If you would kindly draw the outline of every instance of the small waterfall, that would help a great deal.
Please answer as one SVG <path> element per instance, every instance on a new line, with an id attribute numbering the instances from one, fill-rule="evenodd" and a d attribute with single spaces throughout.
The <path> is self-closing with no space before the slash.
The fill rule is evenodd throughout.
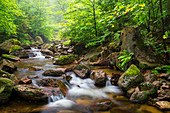
<path id="1" fill-rule="evenodd" d="M 33 52 L 35 56 L 36 57 L 32 57 L 32 58 L 36 58 L 43 59 L 46 57 L 44 56 L 43 55 L 40 51 L 42 50 L 31 47 L 31 49 Z"/>
<path id="2" fill-rule="evenodd" d="M 55 91 L 57 94 L 57 96 L 53 95 L 48 98 L 48 103 L 57 101 L 65 98 L 64 97 L 64 96 L 61 91 Z"/>

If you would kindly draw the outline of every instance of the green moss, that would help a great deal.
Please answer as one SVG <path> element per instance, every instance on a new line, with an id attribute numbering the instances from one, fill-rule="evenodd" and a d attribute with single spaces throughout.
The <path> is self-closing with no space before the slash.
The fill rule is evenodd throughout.
<path id="1" fill-rule="evenodd" d="M 15 45 L 20 45 L 22 43 L 16 39 L 12 39 L 12 44 Z"/>
<path id="2" fill-rule="evenodd" d="M 59 58 L 59 62 L 65 62 L 69 60 L 71 56 L 72 55 L 64 55 Z"/>
<path id="3" fill-rule="evenodd" d="M 2 57 L 10 60 L 20 60 L 20 58 L 15 56 L 6 54 L 2 54 Z"/>
<path id="4" fill-rule="evenodd" d="M 63 45 L 69 45 L 71 41 L 72 40 L 68 40 L 64 42 L 63 41 Z"/>
<path id="5" fill-rule="evenodd" d="M 140 71 L 136 66 L 137 65 L 132 64 L 129 68 L 125 73 L 125 76 L 128 77 L 129 75 L 129 77 L 137 75 L 140 75 L 141 74 Z"/>

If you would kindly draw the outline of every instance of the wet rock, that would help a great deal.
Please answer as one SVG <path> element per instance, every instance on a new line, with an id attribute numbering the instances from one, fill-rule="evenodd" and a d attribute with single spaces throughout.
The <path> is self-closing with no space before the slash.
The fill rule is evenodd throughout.
<path id="1" fill-rule="evenodd" d="M 113 72 L 110 80 L 112 85 L 119 85 L 117 84 L 119 79 L 121 75 L 119 74 L 113 74 Z"/>
<path id="2" fill-rule="evenodd" d="M 91 72 L 90 68 L 86 65 L 80 64 L 77 65 L 73 67 L 73 71 L 78 77 L 83 78 L 88 78 L 89 77 Z"/>
<path id="3" fill-rule="evenodd" d="M 128 90 L 127 93 L 127 97 L 129 97 L 135 92 L 135 88 L 132 88 Z"/>
<path id="4" fill-rule="evenodd" d="M 36 36 L 35 38 L 35 42 L 39 42 L 39 43 L 43 44 L 44 42 L 40 36 Z"/>
<path id="5" fill-rule="evenodd" d="M 20 59 L 20 58 L 15 56 L 6 54 L 2 54 L 2 58 L 3 58 L 13 61 L 19 61 Z"/>
<path id="6" fill-rule="evenodd" d="M 32 52 L 28 52 L 29 57 L 35 57 L 36 55 Z"/>
<path id="7" fill-rule="evenodd" d="M 47 49 L 42 49 L 44 50 L 41 50 L 42 55 L 43 54 L 52 56 L 53 54 L 53 52 Z"/>
<path id="8" fill-rule="evenodd" d="M 104 87 L 106 84 L 107 79 L 108 81 L 107 74 L 103 71 L 93 71 L 92 75 L 93 77 L 91 78 L 93 78 L 95 82 L 95 86 L 100 87 Z"/>
<path id="9" fill-rule="evenodd" d="M 53 64 L 58 65 L 64 65 L 73 63 L 77 58 L 77 55 L 62 55 L 64 56 L 60 56 L 58 60 L 57 58 L 53 63 Z"/>
<path id="10" fill-rule="evenodd" d="M 31 71 L 39 71 L 44 69 L 41 67 L 35 66 L 33 66 L 28 69 Z"/>
<path id="11" fill-rule="evenodd" d="M 41 89 L 44 93 L 45 92 L 48 96 L 55 95 L 59 95 L 59 94 L 61 91 L 63 95 L 66 96 L 68 89 L 65 83 L 61 80 L 56 79 L 52 78 L 45 78 L 43 79 L 35 80 L 35 82 L 38 86 L 43 87 L 45 88 Z"/>
<path id="12" fill-rule="evenodd" d="M 92 111 L 107 111 L 111 109 L 113 105 L 113 102 L 111 100 L 107 99 L 102 99 L 104 100 L 99 100 L 98 102 L 94 103 L 93 104 L 89 106 L 89 109 Z"/>
<path id="13" fill-rule="evenodd" d="M 68 82 L 73 78 L 69 75 L 64 75 L 63 78 L 64 79 Z"/>
<path id="14" fill-rule="evenodd" d="M 17 67 L 14 62 L 10 61 L 6 59 L 3 59 L 1 65 L 0 64 L 0 69 L 1 69 L 7 72 L 12 73 L 16 71 L 17 69 Z"/>
<path id="15" fill-rule="evenodd" d="M 30 75 L 26 77 L 30 79 L 34 79 L 41 78 L 39 76 L 35 75 Z"/>
<path id="16" fill-rule="evenodd" d="M 10 97 L 12 93 L 12 90 L 14 86 L 14 82 L 7 78 L 0 78 L 0 104 L 4 104 L 8 102 Z"/>
<path id="17" fill-rule="evenodd" d="M 141 75 L 140 71 L 136 66 L 132 64 L 124 74 L 123 72 L 123 76 L 122 74 L 118 81 L 118 85 L 125 91 L 127 91 L 131 88 L 135 87 L 140 83 L 144 81 L 144 77 Z"/>
<path id="18" fill-rule="evenodd" d="M 170 110 L 170 102 L 166 101 L 158 101 L 160 102 L 156 102 L 156 105 L 159 109 L 164 110 Z"/>
<path id="19" fill-rule="evenodd" d="M 131 95 L 130 100 L 131 101 L 137 103 L 144 103 L 148 100 L 149 96 L 148 92 L 146 91 L 138 91 L 140 92 L 135 92 Z"/>
<path id="20" fill-rule="evenodd" d="M 45 59 L 46 58 L 50 59 L 52 57 L 49 55 L 45 55 Z"/>
<path id="21" fill-rule="evenodd" d="M 155 74 L 147 73 L 145 74 L 144 75 L 145 81 L 148 82 L 152 82 L 156 80 L 157 78 L 157 76 Z"/>
<path id="22" fill-rule="evenodd" d="M 18 80 L 17 77 L 13 74 L 9 74 L 9 73 L 2 70 L 0 70 L 0 79 L 2 77 L 3 78 L 7 78 L 11 80 L 16 84 L 18 84 Z"/>
<path id="23" fill-rule="evenodd" d="M 23 78 L 19 80 L 19 84 L 31 84 L 32 82 L 32 80 L 31 79 Z"/>
<path id="24" fill-rule="evenodd" d="M 41 89 L 34 86 L 28 85 L 16 85 L 14 88 L 14 89 L 17 93 L 17 94 L 25 99 L 29 100 L 38 101 L 47 101 L 48 99 L 46 98 L 48 98 L 46 94 L 45 93 L 41 91 Z"/>
<path id="25" fill-rule="evenodd" d="M 147 91 L 150 96 L 155 95 L 153 94 L 157 93 L 157 87 L 151 83 L 147 82 L 139 84 L 139 90 L 142 91 Z"/>
<path id="26" fill-rule="evenodd" d="M 53 76 L 58 77 L 63 75 L 65 73 L 61 70 L 47 70 L 41 75 L 48 76 Z"/>

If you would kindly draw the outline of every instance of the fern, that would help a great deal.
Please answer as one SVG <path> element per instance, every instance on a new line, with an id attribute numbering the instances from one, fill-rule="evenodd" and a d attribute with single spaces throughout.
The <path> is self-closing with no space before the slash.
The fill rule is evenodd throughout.
<path id="1" fill-rule="evenodd" d="M 130 54 L 126 51 L 128 50 L 124 50 L 122 53 L 121 51 L 122 55 L 117 58 L 120 60 L 120 66 L 121 66 L 124 71 L 126 69 L 124 68 L 128 65 L 127 64 L 131 59 L 134 54 L 135 53 L 130 53 Z"/>

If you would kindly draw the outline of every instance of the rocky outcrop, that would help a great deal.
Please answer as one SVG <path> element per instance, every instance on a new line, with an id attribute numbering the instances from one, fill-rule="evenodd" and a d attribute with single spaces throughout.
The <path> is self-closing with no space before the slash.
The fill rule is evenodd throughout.
<path id="1" fill-rule="evenodd" d="M 118 85 L 126 92 L 127 91 L 131 88 L 138 86 L 138 84 L 144 81 L 144 77 L 142 76 L 140 71 L 136 66 L 132 64 L 124 74 L 123 72 L 123 76 L 122 74 L 118 81 Z"/>
<path id="2" fill-rule="evenodd" d="M 53 52 L 47 49 L 43 49 L 42 48 L 41 53 L 45 55 L 49 55 L 52 56 L 53 54 Z"/>
<path id="3" fill-rule="evenodd" d="M 17 69 L 17 67 L 14 62 L 10 61 L 6 59 L 3 59 L 1 63 L 0 68 L 1 69 L 7 72 L 12 73 L 16 71 Z"/>
<path id="4" fill-rule="evenodd" d="M 107 74 L 103 71 L 93 71 L 91 79 L 92 77 L 95 83 L 95 86 L 100 87 L 104 87 L 106 84 L 107 79 L 108 81 Z"/>
<path id="5" fill-rule="evenodd" d="M 58 65 L 64 65 L 73 63 L 77 58 L 77 55 L 62 55 L 64 56 L 60 56 L 57 60 L 56 58 L 55 61 L 54 60 L 53 64 Z"/>
<path id="6" fill-rule="evenodd" d="M 34 86 L 28 85 L 16 85 L 14 88 L 14 89 L 17 93 L 18 95 L 27 100 L 40 101 L 47 101 L 48 99 L 47 95 L 43 92 L 42 93 L 41 89 Z"/>
<path id="7" fill-rule="evenodd" d="M 41 44 L 45 43 L 44 42 L 40 36 L 36 36 L 35 38 L 35 42 L 37 42 Z"/>
<path id="8" fill-rule="evenodd" d="M 48 76 L 53 76 L 58 77 L 63 75 L 65 73 L 61 70 L 47 70 L 41 75 Z"/>
<path id="9" fill-rule="evenodd" d="M 4 104 L 8 102 L 10 97 L 12 93 L 12 90 L 14 86 L 14 82 L 7 78 L 0 78 L 0 104 Z"/>
<path id="10" fill-rule="evenodd" d="M 15 56 L 6 54 L 2 54 L 2 58 L 7 59 L 13 61 L 19 61 L 20 59 L 20 58 Z"/>
<path id="11" fill-rule="evenodd" d="M 82 78 L 86 78 L 90 77 L 91 70 L 90 69 L 87 65 L 81 64 L 77 64 L 79 65 L 74 66 L 72 69 L 75 74 L 79 77 Z"/>

